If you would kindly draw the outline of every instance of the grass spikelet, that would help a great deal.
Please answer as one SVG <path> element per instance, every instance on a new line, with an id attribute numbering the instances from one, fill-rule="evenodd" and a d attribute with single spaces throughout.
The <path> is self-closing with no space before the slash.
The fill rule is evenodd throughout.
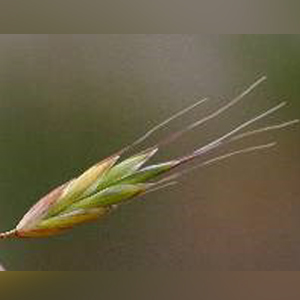
<path id="1" fill-rule="evenodd" d="M 205 98 L 182 110 L 151 129 L 145 134 L 119 152 L 96 164 L 80 175 L 50 192 L 35 204 L 25 215 L 14 229 L 0 234 L 0 238 L 44 237 L 63 233 L 80 224 L 104 218 L 117 206 L 127 201 L 143 194 L 153 192 L 175 184 L 180 177 L 198 168 L 216 163 L 237 155 L 265 150 L 275 146 L 276 142 L 259 145 L 254 145 L 217 156 L 213 158 L 201 160 L 206 154 L 235 141 L 265 132 L 282 129 L 296 124 L 300 120 L 294 120 L 270 125 L 256 129 L 251 128 L 245 131 L 249 127 L 279 110 L 285 106 L 287 102 L 282 102 L 266 111 L 239 124 L 222 136 L 214 139 L 210 142 L 195 149 L 189 153 L 180 157 L 168 161 L 144 166 L 163 146 L 179 139 L 182 135 L 228 111 L 232 107 L 241 101 L 260 84 L 265 81 L 267 77 L 262 77 L 236 97 L 218 109 L 201 120 L 197 120 L 185 128 L 160 141 L 152 147 L 123 159 L 119 162 L 120 158 L 143 142 L 157 131 L 163 127 L 209 100 Z M 158 178 L 159 176 L 170 173 L 167 177 Z M 180 166 L 181 170 L 169 173 Z M 195 162 L 192 166 L 186 163 L 190 162 Z"/>

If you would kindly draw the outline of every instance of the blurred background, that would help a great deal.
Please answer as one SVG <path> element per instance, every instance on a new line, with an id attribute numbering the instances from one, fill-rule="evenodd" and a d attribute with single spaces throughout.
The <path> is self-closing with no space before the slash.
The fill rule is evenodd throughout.
<path id="1" fill-rule="evenodd" d="M 208 125 L 193 131 L 171 145 L 164 148 L 154 161 L 159 161 L 187 153 L 226 132 L 241 122 L 284 99 L 289 101 L 289 107 L 259 124 L 262 125 L 300 117 L 300 40 L 299 35 L 103 35 L 0 35 L 0 186 L 0 231 L 12 229 L 26 211 L 42 196 L 57 185 L 78 174 L 86 168 L 132 141 L 154 125 L 204 96 L 213 98 L 210 103 L 172 124 L 145 143 L 144 147 L 202 117 L 226 102 L 262 75 L 268 75 L 268 82 L 258 88 L 239 105 Z M 264 152 L 236 157 L 222 163 L 198 170 L 183 179 L 179 185 L 143 197 L 121 207 L 105 221 L 76 228 L 68 234 L 45 239 L 0 241 L 0 261 L 9 270 L 91 270 L 114 271 L 153 270 L 298 270 L 300 266 L 300 190 L 299 186 L 300 164 L 300 127 L 249 138 L 222 151 L 274 140 L 280 141 L 278 148 Z M 212 155 L 222 154 L 221 149 Z"/>

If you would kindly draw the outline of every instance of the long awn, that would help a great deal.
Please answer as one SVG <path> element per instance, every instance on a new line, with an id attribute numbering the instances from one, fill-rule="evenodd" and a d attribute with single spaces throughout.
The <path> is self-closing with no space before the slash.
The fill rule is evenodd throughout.
<path id="1" fill-rule="evenodd" d="M 195 109 L 210 100 L 205 98 L 180 111 L 152 128 L 132 143 L 116 153 L 93 166 L 79 176 L 55 189 L 40 200 L 29 210 L 14 229 L 0 234 L 0 238 L 44 237 L 61 233 L 79 224 L 105 217 L 112 209 L 129 200 L 143 194 L 156 191 L 175 184 L 183 176 L 199 168 L 219 162 L 234 156 L 249 153 L 265 150 L 275 146 L 276 142 L 261 144 L 243 148 L 210 158 L 205 158 L 205 154 L 209 153 L 227 144 L 265 132 L 283 129 L 299 123 L 298 119 L 255 129 L 244 130 L 259 121 L 264 119 L 284 107 L 288 103 L 282 102 L 252 118 L 235 126 L 232 130 L 187 154 L 163 163 L 154 164 L 144 167 L 145 163 L 156 154 L 158 150 L 171 143 L 190 131 L 220 116 L 240 102 L 258 86 L 267 79 L 264 75 L 236 97 L 212 113 L 203 118 L 192 123 L 186 127 L 157 142 L 154 146 L 126 158 L 119 162 L 120 157 L 142 144 L 150 137 L 173 121 Z M 179 167 L 184 167 L 163 178 L 157 178 L 163 174 L 168 173 Z M 201 156 L 204 160 L 198 161 Z M 191 165 L 187 163 L 195 162 Z"/>

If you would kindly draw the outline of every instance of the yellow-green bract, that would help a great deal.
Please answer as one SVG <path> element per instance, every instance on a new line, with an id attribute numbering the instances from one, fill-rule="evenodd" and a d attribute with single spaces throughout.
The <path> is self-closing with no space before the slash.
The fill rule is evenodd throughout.
<path id="1" fill-rule="evenodd" d="M 119 152 L 96 164 L 82 174 L 57 188 L 52 191 L 40 200 L 29 210 L 13 230 L 0 234 L 0 238 L 44 237 L 61 233 L 79 224 L 103 218 L 114 208 L 127 201 L 146 192 L 153 191 L 170 184 L 174 183 L 174 180 L 196 168 L 216 162 L 241 153 L 247 153 L 270 148 L 276 144 L 271 143 L 243 148 L 199 163 L 162 179 L 153 181 L 158 176 L 199 157 L 221 146 L 258 133 L 280 129 L 298 123 L 299 119 L 243 132 L 245 128 L 277 111 L 284 106 L 286 102 L 281 103 L 241 124 L 236 125 L 234 129 L 220 137 L 214 139 L 207 144 L 196 149 L 189 154 L 166 162 L 147 166 L 143 166 L 162 146 L 175 140 L 188 131 L 207 122 L 223 113 L 239 102 L 266 78 L 262 77 L 236 97 L 217 110 L 202 119 L 195 122 L 149 149 L 127 158 L 119 162 L 121 155 L 139 144 L 156 131 L 178 117 L 206 102 L 208 99 L 203 99 L 176 114 L 153 128 L 132 144 Z"/>
<path id="2" fill-rule="evenodd" d="M 14 230 L 2 234 L 2 237 L 42 237 L 57 234 L 65 231 L 76 225 L 104 217 L 112 210 L 113 206 L 130 199 L 145 192 L 149 188 L 154 184 L 144 182 L 148 179 L 171 169 L 176 163 L 153 166 L 152 170 L 142 169 L 143 164 L 156 153 L 157 148 L 152 148 L 148 150 L 124 160 L 118 164 L 119 154 L 114 155 L 95 165 L 78 177 L 52 191 L 31 208 L 19 223 Z"/>

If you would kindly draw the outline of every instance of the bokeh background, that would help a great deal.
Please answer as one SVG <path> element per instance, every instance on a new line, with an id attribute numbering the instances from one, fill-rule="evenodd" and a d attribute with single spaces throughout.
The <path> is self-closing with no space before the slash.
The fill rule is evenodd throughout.
<path id="1" fill-rule="evenodd" d="M 289 101 L 289 107 L 264 121 L 260 125 L 300 117 L 300 39 L 299 35 L 73 35 L 0 35 L 0 197 L 0 228 L 4 231 L 13 227 L 27 210 L 46 192 L 133 140 L 152 126 L 203 96 L 208 96 L 213 99 L 209 104 L 174 123 L 151 139 L 145 146 L 203 116 L 223 104 L 264 73 L 269 77 L 268 82 L 249 95 L 245 101 L 207 126 L 195 130 L 163 150 L 157 157 L 157 161 L 183 154 L 226 132 L 242 121 L 284 99 Z M 275 140 L 281 141 L 279 147 L 266 152 L 237 157 L 217 165 L 199 170 L 184 178 L 179 185 L 144 197 L 123 206 L 103 222 L 79 227 L 66 235 L 44 239 L 30 240 L 0 241 L 0 262 L 10 270 L 91 270 L 114 271 L 153 270 L 300 270 L 300 190 L 299 186 L 300 164 L 300 127 L 248 139 L 224 150 Z"/>

